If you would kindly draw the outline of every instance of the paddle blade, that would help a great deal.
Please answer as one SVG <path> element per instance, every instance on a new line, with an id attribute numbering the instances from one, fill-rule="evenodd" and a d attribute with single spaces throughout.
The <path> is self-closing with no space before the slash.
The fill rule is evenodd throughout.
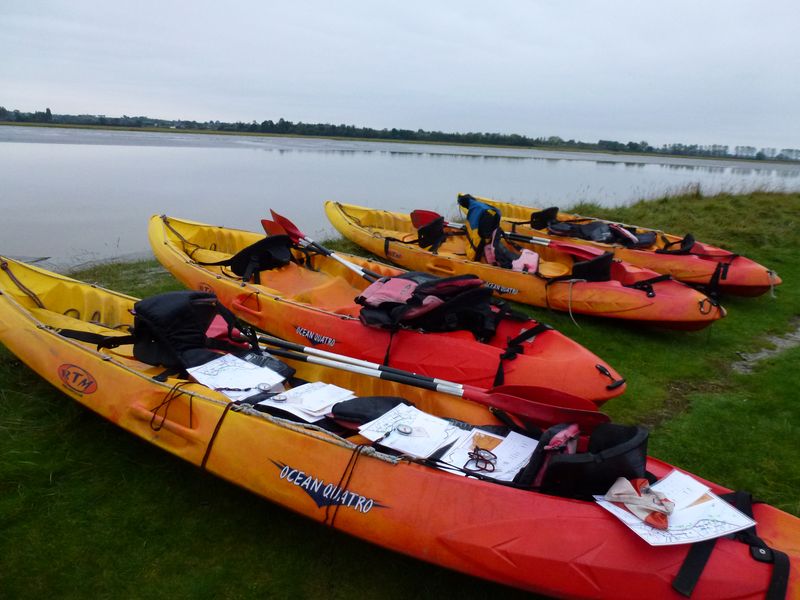
<path id="1" fill-rule="evenodd" d="M 497 393 L 533 401 L 542 404 L 546 404 L 558 407 L 572 409 L 591 411 L 597 411 L 597 405 L 589 399 L 546 387 L 514 384 L 509 384 L 495 387 L 488 391 L 489 395 Z"/>
<path id="2" fill-rule="evenodd" d="M 428 224 L 441 217 L 438 213 L 428 210 L 419 209 L 411 211 L 410 216 L 413 226 L 418 229 Z"/>
<path id="3" fill-rule="evenodd" d="M 286 230 L 273 220 L 266 219 L 262 219 L 261 223 L 264 230 L 267 235 L 286 235 Z"/>
<path id="4" fill-rule="evenodd" d="M 487 393 L 480 402 L 530 421 L 545 429 L 553 425 L 561 423 L 576 423 L 582 432 L 591 433 L 598 425 L 610 422 L 610 418 L 605 414 L 596 410 L 585 410 L 557 406 L 501 393 Z M 472 400 L 465 392 L 464 397 Z"/>
<path id="5" fill-rule="evenodd" d="M 568 243 L 550 239 L 549 247 L 556 249 L 583 259 L 591 259 L 604 254 L 603 250 L 594 247 Z"/>
<path id="6" fill-rule="evenodd" d="M 306 237 L 294 223 L 287 218 L 280 215 L 271 209 L 270 211 L 275 222 L 282 227 L 292 240 L 294 244 Z"/>

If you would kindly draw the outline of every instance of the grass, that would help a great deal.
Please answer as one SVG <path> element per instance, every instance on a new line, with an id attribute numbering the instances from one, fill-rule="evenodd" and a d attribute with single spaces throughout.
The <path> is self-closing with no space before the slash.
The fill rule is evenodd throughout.
<path id="1" fill-rule="evenodd" d="M 0 347 L 0 585 L 5 597 L 36 598 L 46 595 L 62 597 L 330 598 L 361 597 L 408 598 L 516 596 L 516 592 L 397 555 L 326 529 L 189 466 L 122 431 L 52 389 Z M 736 250 L 777 270 L 784 280 L 775 297 L 726 299 L 729 316 L 708 330 L 691 333 L 645 329 L 578 316 L 578 328 L 566 315 L 535 309 L 529 311 L 600 354 L 629 379 L 628 392 L 605 406 L 615 420 L 651 425 L 651 454 L 731 487 L 745 489 L 787 511 L 800 516 L 800 406 L 796 401 L 800 348 L 791 349 L 759 364 L 752 375 L 735 374 L 729 366 L 739 355 L 770 344 L 766 336 L 788 332 L 800 311 L 800 194 L 760 193 L 706 197 L 694 193 L 615 209 L 581 205 L 577 211 L 635 223 L 656 225 L 677 233 L 690 231 L 703 240 Z M 181 287 L 155 263 L 100 266 L 77 274 L 79 278 L 140 296 Z M 336 241 L 337 250 L 354 250 L 347 242 Z"/>

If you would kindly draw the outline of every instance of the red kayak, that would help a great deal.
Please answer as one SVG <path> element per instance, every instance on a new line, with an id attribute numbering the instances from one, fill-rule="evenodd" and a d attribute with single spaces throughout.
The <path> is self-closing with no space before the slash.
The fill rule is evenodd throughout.
<path id="1" fill-rule="evenodd" d="M 625 382 L 612 367 L 593 353 L 564 335 L 533 320 L 501 319 L 492 338 L 481 342 L 469 331 L 431 332 L 402 328 L 393 333 L 389 330 L 364 325 L 359 318 L 362 307 L 354 301 L 369 285 L 367 281 L 332 258 L 321 254 L 307 254 L 293 247 L 291 260 L 282 266 L 260 271 L 258 284 L 254 278 L 245 282 L 227 266 L 200 264 L 224 261 L 265 238 L 262 234 L 209 225 L 163 216 L 154 216 L 149 223 L 149 238 L 156 257 L 173 275 L 191 289 L 212 291 L 240 318 L 281 338 L 330 351 L 435 377 L 486 388 L 502 384 L 550 388 L 600 404 L 624 392 Z M 353 263 L 383 276 L 399 276 L 403 270 L 359 257 L 344 255 Z"/>

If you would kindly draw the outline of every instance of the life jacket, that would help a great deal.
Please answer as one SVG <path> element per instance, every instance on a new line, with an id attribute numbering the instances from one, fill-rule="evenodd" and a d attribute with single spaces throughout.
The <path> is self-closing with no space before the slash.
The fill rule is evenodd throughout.
<path id="1" fill-rule="evenodd" d="M 491 243 L 494 232 L 500 228 L 501 212 L 496 208 L 477 200 L 473 197 L 467 194 L 458 196 L 458 203 L 466 212 L 465 232 L 467 241 L 466 256 L 467 260 L 480 261 L 484 256 L 484 249 L 487 244 Z"/>
<path id="2" fill-rule="evenodd" d="M 469 330 L 479 339 L 487 339 L 493 336 L 496 329 L 499 313 L 493 310 L 491 301 L 492 290 L 485 286 L 483 281 L 474 275 L 463 275 L 446 278 L 439 278 L 430 274 L 418 272 L 409 272 L 395 277 L 385 277 L 371 284 L 354 300 L 363 306 L 360 313 L 360 319 L 366 325 L 392 329 L 407 327 L 439 332 L 461 330 Z"/>
<path id="3" fill-rule="evenodd" d="M 260 351 L 253 335 L 249 340 L 240 331 L 244 328 L 230 311 L 221 304 L 213 293 L 196 291 L 177 291 L 157 295 L 137 302 L 134 306 L 134 323 L 132 331 L 134 357 L 148 364 L 162 366 L 169 369 L 182 369 L 204 363 L 218 357 L 221 352 L 240 352 L 244 350 Z"/>
<path id="4" fill-rule="evenodd" d="M 476 200 L 471 195 L 460 195 L 457 200 L 461 206 L 466 209 L 467 215 L 465 228 L 468 244 L 466 255 L 468 259 L 478 261 L 483 260 L 488 264 L 518 271 L 536 273 L 538 269 L 539 255 L 532 250 L 517 247 L 511 248 L 507 245 L 500 224 L 501 214 L 499 210 L 486 204 Z"/>
<path id="5" fill-rule="evenodd" d="M 536 489 L 543 493 L 566 497 L 590 499 L 592 495 L 605 493 L 619 477 L 633 479 L 646 477 L 646 463 L 648 432 L 644 427 L 605 423 L 595 428 L 589 439 L 586 451 L 576 452 L 578 428 L 573 424 L 562 424 L 551 427 L 543 433 L 529 463 L 514 477 L 514 483 L 523 487 Z"/>
<path id="6" fill-rule="evenodd" d="M 618 243 L 630 248 L 641 248 L 651 246 L 656 240 L 656 232 L 641 232 L 637 233 L 633 227 L 625 227 L 618 224 L 595 221 L 583 224 L 566 221 L 551 221 L 547 226 L 547 231 L 553 235 L 573 237 L 601 243 Z"/>

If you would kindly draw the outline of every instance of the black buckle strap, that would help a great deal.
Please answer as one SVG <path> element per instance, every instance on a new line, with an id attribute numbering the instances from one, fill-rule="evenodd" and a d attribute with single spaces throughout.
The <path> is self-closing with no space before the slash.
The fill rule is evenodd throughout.
<path id="1" fill-rule="evenodd" d="M 505 360 L 513 360 L 520 354 L 524 352 L 523 343 L 528 340 L 545 331 L 553 329 L 549 325 L 540 322 L 533 327 L 525 330 L 515 337 L 509 340 L 504 351 L 499 357 L 499 362 L 493 385 L 495 387 L 504 384 L 504 374 L 503 365 Z"/>
<path id="2" fill-rule="evenodd" d="M 785 598 L 788 587 L 790 564 L 789 558 L 784 552 L 771 548 L 760 538 L 756 534 L 756 528 L 754 526 L 734 534 L 735 539 L 750 546 L 750 554 L 753 559 L 761 562 L 772 563 L 773 567 L 768 588 L 765 595 L 765 600 L 781 600 Z M 686 597 L 690 597 L 705 567 L 716 544 L 717 538 L 693 544 L 672 584 L 673 589 Z M 731 504 L 751 518 L 753 517 L 752 506 L 752 496 L 747 492 L 736 491 L 719 497 Z"/>
<path id="3" fill-rule="evenodd" d="M 98 350 L 102 348 L 115 348 L 121 345 L 134 343 L 135 339 L 133 335 L 111 336 L 82 330 L 64 329 L 56 329 L 57 333 L 62 336 L 84 342 L 96 344 Z"/>
<path id="4" fill-rule="evenodd" d="M 653 288 L 653 284 L 672 279 L 670 274 L 663 274 L 646 280 L 641 280 L 624 286 L 631 288 L 640 290 L 646 292 L 647 297 L 654 297 L 656 294 Z"/>

